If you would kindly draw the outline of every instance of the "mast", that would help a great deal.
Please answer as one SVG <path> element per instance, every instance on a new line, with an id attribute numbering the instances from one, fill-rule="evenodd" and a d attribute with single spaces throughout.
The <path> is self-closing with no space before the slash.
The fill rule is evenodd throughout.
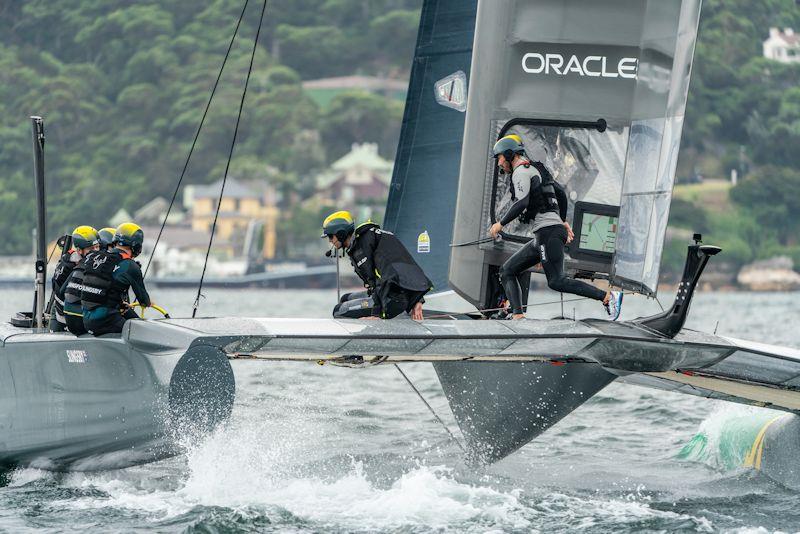
<path id="1" fill-rule="evenodd" d="M 44 122 L 42 118 L 37 116 L 31 116 L 34 159 L 34 168 L 35 188 L 37 207 L 37 228 L 36 232 L 35 293 L 33 316 L 33 325 L 39 329 L 44 328 L 44 310 L 46 273 L 45 206 L 44 154 L 45 137 L 44 132 Z"/>

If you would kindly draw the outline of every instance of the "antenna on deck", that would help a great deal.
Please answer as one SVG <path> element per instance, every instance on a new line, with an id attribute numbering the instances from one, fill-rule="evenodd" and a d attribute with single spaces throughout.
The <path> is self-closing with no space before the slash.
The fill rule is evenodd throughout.
<path id="1" fill-rule="evenodd" d="M 35 295 L 32 324 L 38 329 L 44 329 L 44 317 L 46 266 L 46 241 L 45 230 L 46 222 L 44 164 L 44 149 L 45 139 L 43 118 L 38 116 L 31 116 L 34 164 L 35 191 L 37 206 L 35 280 Z"/>

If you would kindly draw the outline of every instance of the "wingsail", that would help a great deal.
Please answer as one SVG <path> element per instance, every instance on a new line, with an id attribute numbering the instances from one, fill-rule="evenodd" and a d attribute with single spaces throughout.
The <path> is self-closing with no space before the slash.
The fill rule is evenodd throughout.
<path id="1" fill-rule="evenodd" d="M 510 200 L 506 178 L 498 175 L 490 154 L 490 147 L 499 136 L 515 132 L 522 137 L 529 156 L 545 163 L 570 197 L 568 218 L 576 232 L 576 241 L 568 247 L 565 267 L 574 276 L 609 279 L 613 285 L 654 296 L 655 292 L 677 159 L 701 0 L 642 1 L 638 0 L 535 0 L 479 1 L 471 70 L 482 74 L 470 79 L 454 234 L 455 242 L 469 242 L 484 237 L 489 226 L 500 218 Z M 497 267 L 531 237 L 524 226 L 509 226 L 502 242 L 453 249 L 450 266 L 450 283 L 457 292 L 479 308 L 492 308 Z"/>
<path id="2" fill-rule="evenodd" d="M 426 0 L 423 6 L 400 139 L 387 205 L 384 227 L 396 233 L 434 284 L 435 291 L 447 290 L 447 273 L 454 216 L 466 103 L 477 4 L 477 0 Z"/>

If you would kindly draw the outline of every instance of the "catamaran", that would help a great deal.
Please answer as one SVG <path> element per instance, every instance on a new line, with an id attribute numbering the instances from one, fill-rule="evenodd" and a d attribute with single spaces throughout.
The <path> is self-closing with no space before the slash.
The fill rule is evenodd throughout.
<path id="1" fill-rule="evenodd" d="M 498 266 L 532 237 L 524 226 L 512 223 L 499 241 L 486 239 L 486 231 L 511 200 L 507 185 L 494 166 L 490 149 L 497 137 L 514 132 L 523 138 L 529 156 L 545 164 L 570 195 L 568 215 L 577 237 L 566 249 L 565 268 L 575 277 L 606 281 L 612 286 L 655 298 L 699 19 L 701 0 L 424 0 L 400 139 L 384 225 L 403 241 L 440 291 L 453 290 L 478 311 L 469 314 L 436 312 L 424 320 L 361 321 L 345 319 L 171 318 L 129 321 L 120 335 L 94 337 L 44 331 L 44 122 L 33 118 L 35 164 L 39 202 L 36 309 L 0 329 L 0 463 L 88 469 L 134 465 L 178 453 L 181 435 L 206 432 L 225 421 L 234 406 L 235 384 L 231 363 L 241 359 L 318 362 L 355 367 L 422 362 L 432 362 L 473 461 L 499 461 L 538 436 L 613 381 L 782 410 L 787 416 L 758 422 L 749 462 L 784 483 L 800 485 L 795 452 L 800 442 L 800 351 L 684 329 L 692 297 L 707 262 L 721 250 L 696 239 L 688 245 L 684 272 L 672 307 L 657 315 L 617 322 L 598 319 L 486 320 L 487 312 L 498 305 Z"/>

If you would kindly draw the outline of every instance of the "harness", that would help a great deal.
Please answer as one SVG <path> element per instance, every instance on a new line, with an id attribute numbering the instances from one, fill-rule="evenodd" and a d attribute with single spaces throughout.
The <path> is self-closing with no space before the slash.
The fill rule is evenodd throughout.
<path id="1" fill-rule="evenodd" d="M 530 187 L 528 197 L 528 204 L 525 209 L 519 217 L 520 222 L 527 224 L 533 220 L 537 214 L 552 212 L 559 213 L 559 205 L 556 190 L 559 186 L 545 166 L 540 161 L 534 161 L 529 164 L 523 164 L 524 168 L 529 168 L 531 165 L 538 171 L 540 179 L 536 182 L 536 177 L 531 177 Z M 513 179 L 510 182 L 512 203 L 518 200 L 515 195 Z"/>
<path id="2" fill-rule="evenodd" d="M 123 252 L 99 251 L 88 256 L 83 264 L 84 268 L 82 284 L 80 288 L 80 300 L 83 308 L 92 309 L 99 307 L 119 308 L 128 290 L 128 286 L 114 279 L 114 272 L 119 268 L 120 264 L 131 257 Z"/>

